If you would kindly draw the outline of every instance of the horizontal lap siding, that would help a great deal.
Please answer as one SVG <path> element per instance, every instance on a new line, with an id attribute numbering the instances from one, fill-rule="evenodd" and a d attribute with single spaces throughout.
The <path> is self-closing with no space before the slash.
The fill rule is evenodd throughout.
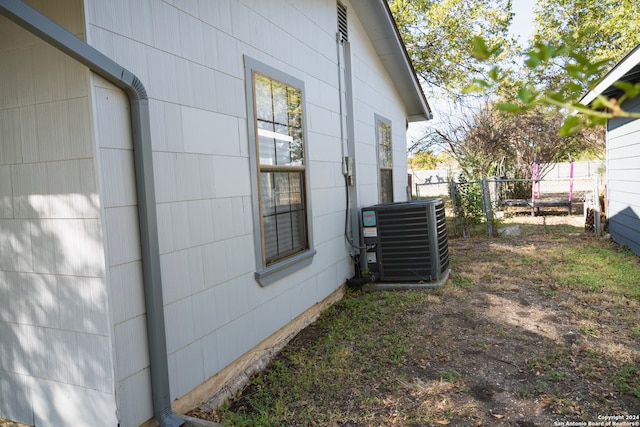
<path id="1" fill-rule="evenodd" d="M 109 2 L 87 1 L 88 38 L 91 44 L 140 77 L 149 95 L 161 267 L 162 272 L 171 395 L 172 399 L 181 397 L 337 289 L 351 273 L 348 252 L 343 240 L 344 180 L 342 176 L 335 32 L 336 28 L 336 3 L 315 0 L 254 2 L 224 0 L 198 3 L 115 0 Z M 255 281 L 254 234 L 249 149 L 247 121 L 243 54 L 304 81 L 310 198 L 316 254 L 312 265 L 264 288 Z M 131 179 L 130 147 L 116 143 L 124 132 L 123 120 L 110 105 L 123 101 L 96 78 L 94 110 L 98 125 L 99 162 L 108 217 L 106 226 L 110 280 L 116 282 L 111 295 L 113 303 L 140 299 L 138 270 L 131 239 L 124 241 L 117 223 L 126 224 L 132 201 L 124 182 Z M 144 325 L 138 304 L 129 304 L 126 310 L 115 307 L 116 375 L 121 426 L 135 426 L 152 415 L 148 404 L 146 347 Z M 107 113 L 116 126 L 102 124 Z"/>
<path id="2" fill-rule="evenodd" d="M 633 121 L 618 119 L 609 121 L 607 140 L 607 194 L 609 205 L 608 219 L 609 223 L 609 231 L 615 241 L 630 247 L 635 253 L 640 254 L 640 120 Z M 640 105 L 637 100 L 624 106 L 625 108 L 634 111 L 640 111 Z"/>
<path id="3" fill-rule="evenodd" d="M 179 398 L 335 291 L 353 271 L 344 239 L 345 191 L 342 170 L 343 143 L 341 139 L 336 38 L 337 22 L 335 1 L 304 0 L 175 2 L 114 0 L 110 1 L 86 0 L 88 42 L 140 77 L 149 95 L 160 252 L 167 334 L 171 398 Z M 254 215 L 250 160 L 245 90 L 244 55 L 304 82 L 310 207 L 315 255 L 311 265 L 263 288 L 255 281 Z M 135 242 L 123 235 L 118 223 L 130 227 L 131 195 L 125 182 L 131 180 L 130 146 L 116 143 L 126 131 L 117 112 L 127 107 L 113 108 L 112 88 L 96 79 L 94 108 L 98 135 L 100 175 L 107 219 L 108 269 L 113 304 L 131 299 L 126 308 L 114 308 L 117 395 L 121 426 L 134 425 L 151 416 L 145 379 L 148 371 L 140 299 L 138 253 L 132 250 Z M 353 49 L 356 135 L 362 130 L 356 168 L 365 186 L 370 185 L 372 198 L 377 196 L 374 112 L 393 121 L 395 187 L 401 198 L 406 181 L 404 105 L 349 4 L 344 2 L 349 10 L 350 39 Z M 129 348 L 132 358 L 120 355 Z M 102 123 L 107 116 L 114 124 Z"/>
<path id="4" fill-rule="evenodd" d="M 0 417 L 40 426 L 85 425 L 117 425 L 114 386 L 109 301 L 105 277 L 105 257 L 100 199 L 92 129 L 89 72 L 86 67 L 4 18 L 0 18 L 0 147 L 0 294 Z M 28 2 L 81 38 L 84 38 L 81 0 L 50 2 Z"/>
<path id="5" fill-rule="evenodd" d="M 366 30 L 358 20 L 352 20 L 350 30 L 358 36 L 350 36 L 352 56 L 352 67 L 356 150 L 358 195 L 360 206 L 372 205 L 380 202 L 378 151 L 376 136 L 376 115 L 391 123 L 393 197 L 395 202 L 406 200 L 407 176 L 406 147 L 406 117 L 404 104 L 395 88 L 393 81 L 375 52 L 374 48 L 369 39 L 363 36 Z"/>

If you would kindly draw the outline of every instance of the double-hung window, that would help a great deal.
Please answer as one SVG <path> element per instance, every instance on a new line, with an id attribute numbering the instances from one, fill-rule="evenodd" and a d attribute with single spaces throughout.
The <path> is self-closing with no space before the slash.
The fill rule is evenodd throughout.
<path id="1" fill-rule="evenodd" d="M 393 202 L 392 150 L 391 127 L 391 122 L 375 114 L 376 128 L 376 133 L 378 157 L 379 177 L 379 184 L 380 192 L 379 199 L 380 203 L 389 203 Z"/>
<path id="2" fill-rule="evenodd" d="M 255 175 L 254 186 L 254 226 L 256 237 L 258 271 L 256 277 L 260 283 L 267 284 L 307 264 L 314 253 L 311 249 L 307 187 L 307 170 L 305 149 L 304 109 L 303 82 L 249 58 L 244 58 L 246 67 L 249 129 L 252 168 Z"/>

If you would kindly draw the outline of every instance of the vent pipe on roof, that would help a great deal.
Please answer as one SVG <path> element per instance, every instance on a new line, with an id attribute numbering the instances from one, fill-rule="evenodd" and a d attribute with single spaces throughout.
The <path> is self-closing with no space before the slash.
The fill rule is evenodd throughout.
<path id="1" fill-rule="evenodd" d="M 162 289 L 160 266 L 150 129 L 149 110 L 147 94 L 141 82 L 136 76 L 31 7 L 19 0 L 0 0 L 0 13 L 12 21 L 89 68 L 125 91 L 130 101 L 135 171 L 142 256 L 142 262 L 148 337 L 153 408 L 155 417 L 162 427 L 179 427 L 185 422 L 175 415 L 171 409 Z"/>

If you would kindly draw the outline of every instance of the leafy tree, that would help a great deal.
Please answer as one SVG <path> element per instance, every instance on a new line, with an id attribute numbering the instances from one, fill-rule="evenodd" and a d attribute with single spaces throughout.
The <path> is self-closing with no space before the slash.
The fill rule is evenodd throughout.
<path id="1" fill-rule="evenodd" d="M 458 185 L 455 186 L 456 190 L 454 203 L 455 209 L 455 215 L 457 219 L 461 220 L 461 224 L 463 228 L 463 236 L 467 237 L 471 235 L 471 229 L 481 224 L 485 217 L 484 213 L 483 196 L 481 184 L 472 177 L 469 177 L 465 170 L 458 179 Z"/>
<path id="2" fill-rule="evenodd" d="M 550 60 L 544 72 L 536 74 L 549 89 L 558 90 L 571 83 L 572 73 L 572 59 L 580 57 L 580 61 L 587 61 L 593 64 L 601 64 L 605 70 L 621 59 L 640 42 L 640 10 L 636 0 L 538 0 L 536 4 L 535 33 L 533 39 L 538 46 L 565 46 L 569 49 Z M 579 90 L 578 96 L 588 89 L 579 82 Z M 590 79 L 586 78 L 584 82 L 588 84 Z M 600 78 L 596 74 L 595 79 Z"/>
<path id="3" fill-rule="evenodd" d="M 580 97 L 599 80 L 610 66 L 640 42 L 640 9 L 634 3 L 638 0 L 536 0 L 536 31 L 530 46 L 518 51 L 508 35 L 508 27 L 512 19 L 511 0 L 388 0 L 419 75 L 428 90 L 434 87 L 446 90 L 459 105 L 467 95 L 488 94 L 489 100 L 485 105 L 475 106 L 454 120 L 442 119 L 418 143 L 432 150 L 437 145 L 447 147 L 467 170 L 467 176 L 476 178 L 498 172 L 508 172 L 515 177 L 529 177 L 534 156 L 541 162 L 563 161 L 570 153 L 574 158 L 586 153 L 596 153 L 603 149 L 603 129 L 597 127 L 610 117 L 619 116 L 634 117 L 634 113 L 620 110 L 620 101 L 640 94 L 640 85 L 621 84 L 624 94 L 621 99 L 611 100 L 601 96 L 589 107 L 579 104 Z"/>
<path id="4" fill-rule="evenodd" d="M 408 164 L 410 168 L 415 169 L 435 169 L 438 163 L 444 161 L 447 157 L 445 153 L 434 154 L 432 151 L 428 150 L 419 149 L 408 157 Z"/>
<path id="5" fill-rule="evenodd" d="M 488 79 L 478 79 L 466 88 L 467 92 L 493 91 L 501 96 L 502 100 L 497 106 L 505 111 L 520 113 L 542 105 L 552 108 L 565 116 L 564 122 L 559 131 L 562 135 L 566 136 L 585 128 L 604 124 L 608 117 L 639 117 L 637 113 L 624 112 L 620 107 L 622 100 L 640 95 L 640 85 L 619 82 L 618 86 L 624 93 L 620 99 L 612 100 L 600 95 L 590 107 L 579 104 L 580 97 L 596 84 L 611 66 L 640 43 L 640 10 L 633 0 L 538 0 L 536 8 L 536 31 L 533 43 L 521 53 L 523 68 L 517 73 L 500 66 L 500 46 L 480 36 L 474 39 L 474 58 L 494 64 Z"/>
<path id="6" fill-rule="evenodd" d="M 511 11 L 511 0 L 389 0 L 389 5 L 418 75 L 427 87 L 443 89 L 455 97 L 460 96 L 462 89 L 474 79 L 486 76 L 488 67 L 472 55 L 473 47 L 472 41 L 474 36 L 481 35 L 491 44 L 503 46 L 498 59 L 503 60 L 509 55 L 516 43 L 509 35 L 508 31 L 513 15 Z"/>

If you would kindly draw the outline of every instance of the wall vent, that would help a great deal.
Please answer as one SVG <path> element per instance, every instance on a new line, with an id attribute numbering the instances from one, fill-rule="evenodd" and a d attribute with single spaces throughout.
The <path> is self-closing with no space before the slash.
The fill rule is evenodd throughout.
<path id="1" fill-rule="evenodd" d="M 347 9 L 341 4 L 337 2 L 338 33 L 340 37 L 340 41 L 343 42 L 348 41 L 348 37 L 347 14 Z"/>

